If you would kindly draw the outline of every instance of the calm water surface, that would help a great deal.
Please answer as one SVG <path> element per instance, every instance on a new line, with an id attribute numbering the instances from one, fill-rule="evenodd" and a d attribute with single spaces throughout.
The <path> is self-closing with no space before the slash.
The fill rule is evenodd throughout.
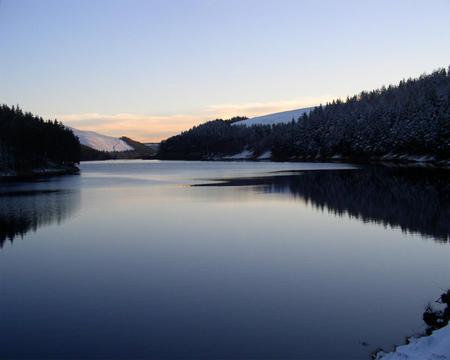
<path id="1" fill-rule="evenodd" d="M 216 358 L 367 359 L 372 350 L 379 347 L 387 348 L 424 329 L 421 316 L 424 307 L 450 285 L 450 205 L 449 174 L 441 171 L 366 167 L 337 164 L 218 162 L 177 162 L 130 161 L 83 163 L 81 175 L 53 178 L 31 183 L 0 183 L 0 358 Z"/>

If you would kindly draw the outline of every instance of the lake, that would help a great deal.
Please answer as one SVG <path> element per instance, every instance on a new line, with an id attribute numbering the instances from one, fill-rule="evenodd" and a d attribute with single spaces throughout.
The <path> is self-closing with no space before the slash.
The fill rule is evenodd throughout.
<path id="1" fill-rule="evenodd" d="M 0 182 L 0 358 L 143 358 L 162 359 L 181 358 L 262 359 L 368 359 L 372 350 L 381 347 L 387 349 L 404 342 L 405 336 L 420 333 L 425 327 L 421 317 L 424 308 L 450 286 L 450 209 L 449 172 L 429 169 L 317 163 L 138 161 L 83 162 L 81 175 L 57 177 L 31 182 Z"/>

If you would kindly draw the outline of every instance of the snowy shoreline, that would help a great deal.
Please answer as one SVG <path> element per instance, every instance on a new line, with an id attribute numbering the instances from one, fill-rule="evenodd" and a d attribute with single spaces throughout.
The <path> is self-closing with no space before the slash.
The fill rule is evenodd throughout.
<path id="1" fill-rule="evenodd" d="M 439 299 L 434 302 L 434 304 L 439 304 L 437 308 L 430 303 L 423 314 L 423 319 L 428 327 L 424 336 L 413 336 L 407 339 L 407 344 L 398 346 L 391 352 L 379 351 L 373 355 L 375 360 L 389 360 L 404 359 L 415 360 L 450 359 L 450 290 L 447 291 L 441 295 Z"/>
<path id="2" fill-rule="evenodd" d="M 400 360 L 398 359 L 406 360 L 434 360 L 439 359 L 443 360 L 450 359 L 450 325 L 447 325 L 440 329 L 436 330 L 429 336 L 425 335 L 421 337 L 413 337 L 408 339 L 408 344 L 399 346 L 398 345 L 394 351 L 388 353 L 383 351 L 377 352 L 375 359 L 378 360 Z"/>
<path id="3" fill-rule="evenodd" d="M 232 155 L 214 154 L 202 159 L 197 159 L 195 160 L 216 161 L 238 160 L 243 161 L 272 161 L 276 162 L 280 161 L 291 162 L 341 162 L 361 164 L 376 164 L 409 165 L 431 167 L 450 168 L 450 160 L 437 160 L 436 158 L 428 156 L 409 155 L 401 154 L 390 154 L 378 157 L 360 158 L 353 158 L 337 155 L 330 157 L 301 158 L 279 159 L 273 158 L 272 152 L 268 150 L 260 154 L 256 154 L 251 150 L 246 149 L 241 152 Z M 178 160 L 188 160 L 186 159 L 175 159 Z"/>

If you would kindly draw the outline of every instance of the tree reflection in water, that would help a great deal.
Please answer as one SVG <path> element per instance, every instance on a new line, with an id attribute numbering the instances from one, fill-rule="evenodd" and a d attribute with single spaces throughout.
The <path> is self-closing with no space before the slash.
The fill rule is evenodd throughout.
<path id="1" fill-rule="evenodd" d="M 30 231 L 37 231 L 38 228 L 55 223 L 59 224 L 68 218 L 78 209 L 80 201 L 79 196 L 79 191 L 71 190 L 33 190 L 29 191 L 20 191 L 0 192 L 0 247 L 3 247 L 6 241 L 13 242 L 15 238 L 22 237 Z"/>
<path id="2" fill-rule="evenodd" d="M 357 170 L 325 170 L 272 173 L 268 176 L 248 178 L 216 179 L 217 183 L 199 184 L 193 186 L 247 186 L 250 191 L 284 194 L 300 199 L 322 211 L 329 211 L 338 216 L 348 216 L 364 222 L 370 222 L 392 227 L 400 227 L 404 232 L 413 233 L 418 233 L 425 237 L 434 239 L 439 242 L 448 242 L 450 234 L 450 171 L 446 170 L 423 168 L 411 168 L 374 166 L 362 168 Z"/>

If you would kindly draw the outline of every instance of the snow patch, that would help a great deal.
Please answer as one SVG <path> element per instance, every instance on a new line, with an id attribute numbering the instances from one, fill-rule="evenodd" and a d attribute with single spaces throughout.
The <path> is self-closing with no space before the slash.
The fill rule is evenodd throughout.
<path id="1" fill-rule="evenodd" d="M 381 157 L 382 160 L 395 160 L 406 161 L 422 163 L 432 162 L 436 161 L 436 158 L 432 156 L 421 155 L 417 155 L 399 154 L 390 153 Z"/>
<path id="2" fill-rule="evenodd" d="M 252 158 L 253 154 L 253 152 L 248 150 L 245 150 L 241 152 L 233 155 L 223 156 L 222 159 L 233 160 L 237 160 L 248 159 Z"/>
<path id="3" fill-rule="evenodd" d="M 271 158 L 272 154 L 270 150 L 266 151 L 256 158 L 259 160 L 267 160 Z"/>
<path id="4" fill-rule="evenodd" d="M 281 112 L 260 116 L 245 120 L 233 123 L 232 125 L 243 125 L 247 126 L 258 125 L 271 125 L 275 124 L 288 123 L 292 121 L 292 118 L 296 120 L 304 114 L 308 114 L 315 107 L 310 107 L 308 108 L 304 108 Z"/>
<path id="5" fill-rule="evenodd" d="M 397 347 L 392 353 L 378 353 L 376 359 L 379 360 L 396 360 L 400 359 L 405 360 L 435 360 L 439 359 L 444 360 L 450 360 L 450 325 L 446 325 L 443 329 L 435 330 L 431 335 L 418 338 L 411 338 L 409 344 Z"/>
<path id="6" fill-rule="evenodd" d="M 133 150 L 133 148 L 121 139 L 109 136 L 104 135 L 91 131 L 84 131 L 72 128 L 74 135 L 78 137 L 81 144 L 88 146 L 96 150 L 110 152 L 121 152 L 131 150 Z"/>

